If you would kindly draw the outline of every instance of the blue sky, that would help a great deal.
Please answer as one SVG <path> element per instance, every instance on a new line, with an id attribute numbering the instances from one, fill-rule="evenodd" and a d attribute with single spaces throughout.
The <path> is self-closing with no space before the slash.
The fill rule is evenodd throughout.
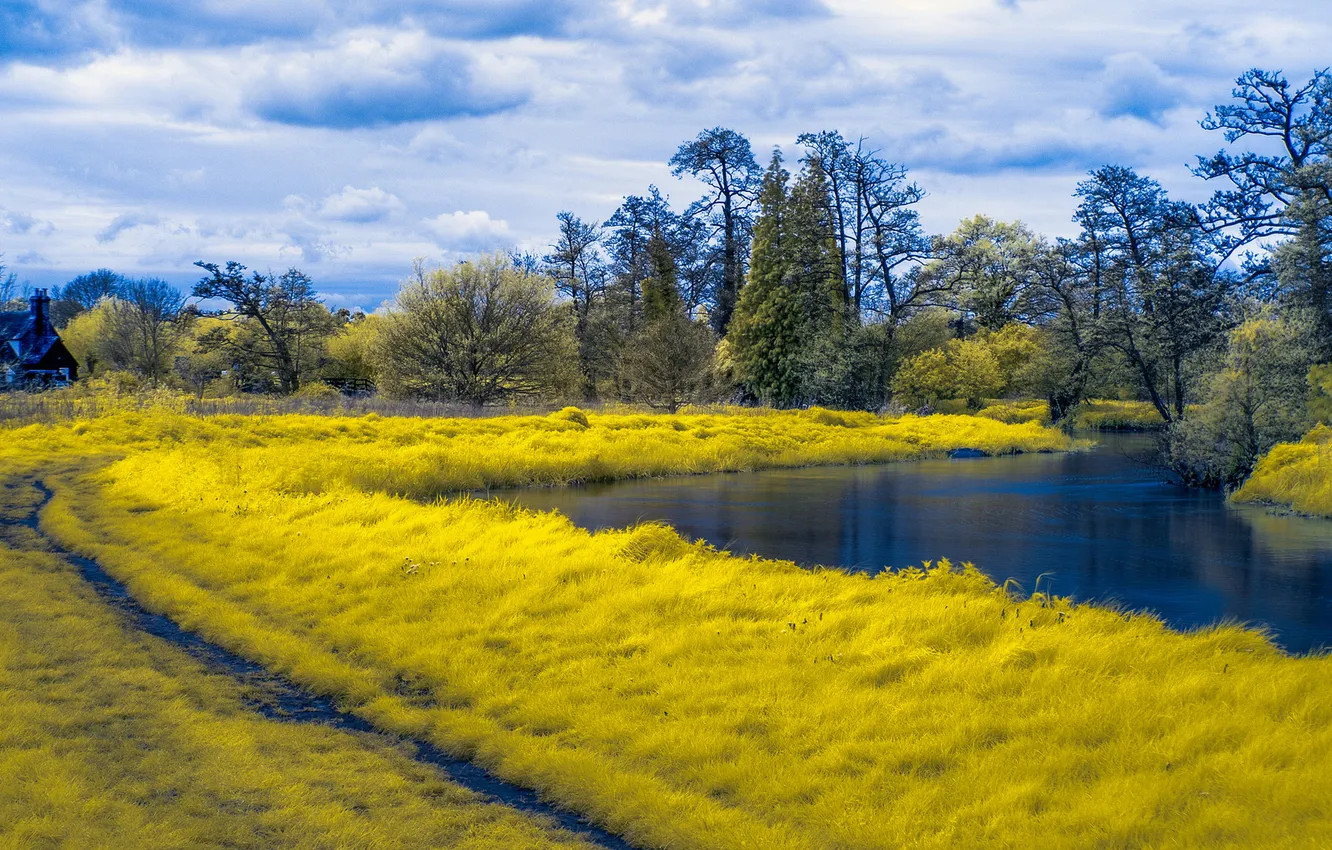
<path id="1" fill-rule="evenodd" d="M 1250 67 L 1280 68 L 1301 81 L 1332 62 L 1332 7 L 1307 0 L 1176 2 L 1169 0 L 882 0 L 875 2 L 804 0 L 469 0 L 451 3 L 422 0 L 148 0 L 4 0 L 0 19 L 0 261 L 35 285 L 55 284 L 98 266 L 190 284 L 195 260 L 239 260 L 257 268 L 302 267 L 332 304 L 373 308 L 390 295 L 416 256 L 444 262 L 474 252 L 513 246 L 543 252 L 561 209 L 604 220 L 623 198 L 657 183 L 679 208 L 700 193 L 697 184 L 671 178 L 666 162 L 679 143 L 706 127 L 726 125 L 748 134 L 761 158 L 777 143 L 796 157 L 795 135 L 827 127 L 865 138 L 911 171 L 929 194 L 920 209 L 927 228 L 943 233 L 974 212 L 1023 220 L 1049 235 L 1069 234 L 1073 186 L 1088 169 L 1111 161 L 1149 172 L 1181 198 L 1201 199 L 1209 190 L 1185 168 L 1194 154 L 1214 151 L 1223 141 L 1196 126 L 1206 109 L 1226 99 L 1234 77 Z"/>

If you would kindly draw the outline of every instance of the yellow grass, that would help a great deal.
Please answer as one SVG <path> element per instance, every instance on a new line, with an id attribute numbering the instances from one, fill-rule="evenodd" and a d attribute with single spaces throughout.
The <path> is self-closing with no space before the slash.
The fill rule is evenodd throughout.
<path id="1" fill-rule="evenodd" d="M 1232 626 L 1179 635 L 1152 619 L 1040 596 L 1016 601 L 972 568 L 940 564 L 872 578 L 718 553 L 659 526 L 590 534 L 557 515 L 524 512 L 486 501 L 433 499 L 451 489 L 800 464 L 906 459 L 966 446 L 998 451 L 1070 448 L 1068 439 L 1044 428 L 963 416 L 883 421 L 864 414 L 807 413 L 654 417 L 588 415 L 588 428 L 570 416 L 475 421 L 284 418 L 202 420 L 168 416 L 113 417 L 66 427 L 12 432 L 0 455 L 17 472 L 49 449 L 44 475 L 57 494 L 42 524 L 63 543 L 97 557 L 145 603 L 216 640 L 338 699 L 382 728 L 424 736 L 573 807 L 647 848 L 1306 847 L 1332 842 L 1332 659 L 1285 657 L 1261 636 Z"/>
<path id="2" fill-rule="evenodd" d="M 1299 442 L 1276 445 L 1261 459 L 1248 480 L 1232 497 L 1235 501 L 1264 503 L 1289 506 L 1302 513 L 1332 517 L 1332 426 L 1318 425 Z"/>
<path id="3" fill-rule="evenodd" d="M 1164 423 L 1154 405 L 1149 402 L 1108 400 L 1092 400 L 1081 403 L 1074 417 L 1074 427 L 1079 429 L 1098 430 L 1154 430 L 1163 427 Z"/>
<path id="4" fill-rule="evenodd" d="M 181 652 L 158 641 L 130 634 L 81 582 L 71 566 L 57 556 L 0 545 L 0 759 L 0 847 L 156 848 L 161 847 L 453 847 L 486 850 L 588 846 L 499 805 L 487 803 L 375 739 L 313 726 L 295 726 L 262 719 L 243 705 L 241 689 L 229 680 L 207 673 Z M 6 493 L 10 508 L 19 493 Z"/>
<path id="5" fill-rule="evenodd" d="M 1034 422 L 1044 424 L 1049 424 L 1050 414 L 1048 402 L 1041 400 L 1019 400 L 1017 401 L 995 401 L 977 412 L 977 416 L 988 418 L 1007 423 L 1013 423 Z"/>

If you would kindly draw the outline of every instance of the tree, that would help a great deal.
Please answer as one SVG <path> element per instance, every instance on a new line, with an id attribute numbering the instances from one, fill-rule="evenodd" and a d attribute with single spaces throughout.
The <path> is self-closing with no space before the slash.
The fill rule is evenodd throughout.
<path id="1" fill-rule="evenodd" d="M 70 320 L 60 332 L 61 339 L 72 356 L 79 362 L 81 378 L 88 379 L 98 376 L 100 368 L 106 365 L 102 352 L 104 342 L 108 337 L 107 326 L 108 322 L 109 306 L 106 301 L 98 306 L 80 313 Z"/>
<path id="2" fill-rule="evenodd" d="M 1119 352 L 1131 364 L 1153 404 L 1167 424 L 1183 415 L 1194 375 L 1190 358 L 1218 342 L 1227 326 L 1225 312 L 1233 283 L 1222 265 L 1230 253 L 1224 242 L 1216 242 L 1201 225 L 1197 211 L 1189 205 L 1171 201 L 1157 182 L 1120 166 L 1107 166 L 1092 172 L 1076 189 L 1081 202 L 1075 219 L 1084 226 L 1083 242 L 1098 245 L 1098 267 L 1102 273 L 1096 329 L 1104 345 Z"/>
<path id="3" fill-rule="evenodd" d="M 734 130 L 718 127 L 700 133 L 695 140 L 682 144 L 669 161 L 674 176 L 690 175 L 704 182 L 711 190 L 710 194 L 691 205 L 686 213 L 686 217 L 699 217 L 709 222 L 722 241 L 722 275 L 711 318 L 719 334 L 724 334 L 729 326 L 745 277 L 744 261 L 752 224 L 751 209 L 756 201 L 762 177 L 762 170 L 754 158 L 748 139 Z"/>
<path id="4" fill-rule="evenodd" d="M 645 253 L 649 259 L 651 271 L 643 285 L 643 316 L 645 321 L 651 322 L 677 312 L 683 312 L 683 305 L 679 296 L 677 266 L 668 246 L 660 231 L 656 231 L 648 241 Z"/>
<path id="5" fill-rule="evenodd" d="M 1311 313 L 1319 356 L 1332 358 L 1332 76 L 1325 70 L 1316 72 L 1307 83 L 1296 88 L 1279 73 L 1254 68 L 1237 78 L 1232 103 L 1217 106 L 1201 123 L 1205 129 L 1221 132 L 1229 144 L 1245 140 L 1259 144 L 1265 151 L 1219 152 L 1210 157 L 1199 157 L 1194 173 L 1208 180 L 1226 180 L 1230 187 L 1218 190 L 1202 212 L 1211 230 L 1229 232 L 1236 247 L 1272 237 L 1287 237 L 1291 241 L 1277 251 L 1249 256 L 1249 277 L 1267 283 L 1267 292 Z"/>
<path id="6" fill-rule="evenodd" d="M 121 282 L 119 295 L 104 298 L 106 313 L 103 325 L 104 338 L 100 347 L 103 359 L 115 367 L 132 372 L 155 387 L 171 373 L 178 344 L 185 332 L 190 316 L 183 313 L 184 295 L 171 284 L 156 278 L 144 278 Z"/>
<path id="7" fill-rule="evenodd" d="M 109 269 L 102 268 L 75 278 L 56 290 L 54 297 L 58 300 L 62 299 L 74 302 L 82 311 L 91 309 L 104 298 L 120 296 L 129 282 L 121 275 Z"/>
<path id="8" fill-rule="evenodd" d="M 787 215 L 788 206 L 786 186 L 790 176 L 783 166 L 780 151 L 775 149 L 759 195 L 759 216 L 755 227 L 748 283 L 741 292 L 728 338 L 730 355 L 743 382 L 758 399 L 776 406 L 788 406 L 796 400 L 800 387 L 801 305 L 799 292 L 791 286 Z"/>
<path id="9" fill-rule="evenodd" d="M 542 267 L 553 279 L 556 291 L 568 297 L 573 307 L 580 373 L 583 377 L 583 394 L 590 399 L 596 395 L 596 366 L 597 352 L 593 343 L 592 323 L 596 300 L 604 295 L 606 288 L 606 271 L 598 248 L 603 236 L 599 223 L 585 223 L 570 211 L 562 211 L 557 216 L 560 225 L 557 241 L 551 245 L 552 251 L 543 258 Z M 531 268 L 519 270 L 531 273 Z"/>
<path id="10" fill-rule="evenodd" d="M 963 221 L 951 235 L 934 239 L 933 255 L 938 258 L 925 269 L 924 274 L 939 281 L 942 288 L 951 292 L 953 304 L 963 315 L 963 330 L 970 316 L 981 329 L 994 331 L 1012 322 L 1033 319 L 1032 290 L 1033 265 L 1037 250 L 1035 235 L 1022 222 L 1000 222 L 981 214 Z"/>
<path id="11" fill-rule="evenodd" d="M 552 279 L 516 270 L 501 254 L 428 271 L 418 260 L 413 277 L 403 284 L 377 338 L 377 360 L 381 387 L 391 395 L 466 402 L 478 406 L 560 388 L 564 381 L 560 366 L 569 361 L 574 343 L 567 311 L 556 304 Z"/>
<path id="12" fill-rule="evenodd" d="M 17 273 L 7 270 L 7 266 L 0 262 L 0 310 L 22 309 L 22 302 L 18 300 L 20 294 Z M 11 303 L 18 301 L 17 306 Z M 0 258 L 3 258 L 3 253 L 0 253 Z"/>
<path id="13" fill-rule="evenodd" d="M 850 318 L 848 301 L 842 283 L 843 268 L 831 204 L 827 174 L 818 160 L 806 164 L 792 188 L 787 203 L 783 251 L 786 256 L 788 285 L 798 293 L 805 337 L 829 336 L 835 339 L 843 338 Z"/>
<path id="14" fill-rule="evenodd" d="M 382 317 L 359 312 L 354 314 L 327 340 L 326 349 L 328 359 L 323 374 L 326 382 L 347 392 L 365 392 L 374 389 L 376 378 L 374 353 L 383 321 Z"/>
<path id="15" fill-rule="evenodd" d="M 209 274 L 193 286 L 192 296 L 202 299 L 219 299 L 229 303 L 232 308 L 215 314 L 236 324 L 231 330 L 217 328 L 199 341 L 202 348 L 226 349 L 240 368 L 262 387 L 270 375 L 276 377 L 276 390 L 288 395 L 299 389 L 303 377 L 318 368 L 324 340 L 336 327 L 335 320 L 319 300 L 309 277 L 293 267 L 279 277 L 254 272 L 246 278 L 246 266 L 228 260 L 224 269 L 214 263 L 195 262 Z"/>
<path id="16" fill-rule="evenodd" d="M 676 217 L 656 187 L 651 185 L 647 196 L 626 196 L 620 206 L 607 221 L 606 226 L 609 232 L 608 246 L 615 283 L 616 309 L 620 312 L 626 332 L 632 332 L 641 317 L 644 281 L 653 274 L 653 259 L 649 255 L 649 242 L 654 238 L 666 240 L 674 225 Z"/>
<path id="17" fill-rule="evenodd" d="M 675 412 L 682 405 L 701 401 L 712 395 L 712 364 L 716 340 L 706 323 L 690 320 L 678 291 L 675 262 L 664 239 L 658 232 L 649 241 L 645 250 L 651 262 L 651 273 L 644 283 L 644 312 L 642 325 L 629 340 L 622 357 L 622 373 L 631 398 L 657 408 Z"/>
<path id="18" fill-rule="evenodd" d="M 1031 388 L 1047 398 L 1052 422 L 1058 423 L 1066 420 L 1085 397 L 1094 361 L 1101 351 L 1100 337 L 1095 324 L 1099 317 L 1099 301 L 1102 285 L 1097 230 L 1085 231 L 1082 241 L 1061 240 L 1053 245 L 1039 243 L 1031 268 L 1032 298 L 1038 314 L 1044 317 L 1042 342 L 1028 371 Z"/>
<path id="19" fill-rule="evenodd" d="M 922 231 L 915 207 L 925 196 L 923 189 L 907 180 L 907 168 L 884 159 L 861 138 L 853 145 L 835 131 L 802 134 L 797 140 L 808 152 L 804 163 L 815 166 L 824 173 L 842 267 L 840 277 L 853 321 L 861 321 L 867 311 L 873 311 L 890 322 L 889 333 L 913 311 L 928 305 L 932 290 L 928 281 L 900 271 L 929 255 L 930 243 Z"/>
<path id="20" fill-rule="evenodd" d="M 1332 204 L 1332 190 L 1325 167 L 1332 156 L 1332 76 L 1325 70 L 1316 72 L 1310 82 L 1296 89 L 1279 73 L 1254 68 L 1239 77 L 1232 92 L 1235 103 L 1219 105 L 1200 122 L 1204 129 L 1221 132 L 1229 144 L 1244 139 L 1271 140 L 1275 153 L 1242 152 L 1235 154 L 1222 150 L 1210 157 L 1199 156 L 1193 173 L 1208 180 L 1228 180 L 1231 188 L 1218 190 L 1205 208 L 1208 223 L 1217 228 L 1236 228 L 1245 242 L 1274 235 L 1293 236 L 1301 229 L 1302 221 L 1287 214 L 1289 207 L 1314 195 L 1327 204 Z"/>
<path id="21" fill-rule="evenodd" d="M 1238 485 L 1247 477 L 1260 457 L 1277 443 L 1296 440 L 1309 427 L 1309 413 L 1303 401 L 1306 394 L 1309 363 L 1308 328 L 1283 319 L 1268 311 L 1251 318 L 1230 333 L 1222 368 L 1211 377 L 1205 402 L 1171 427 L 1168 441 L 1170 465 L 1190 484 L 1213 487 Z"/>
<path id="22" fill-rule="evenodd" d="M 912 406 L 931 405 L 945 399 L 966 399 L 969 407 L 976 409 L 982 406 L 984 398 L 995 395 L 1003 386 L 1004 380 L 1000 363 L 992 351 L 981 341 L 953 339 L 940 348 L 927 350 L 906 360 L 892 378 L 893 393 Z"/>
<path id="23" fill-rule="evenodd" d="M 201 399 L 210 391 L 225 395 L 239 388 L 236 381 L 237 375 L 227 351 L 216 347 L 201 347 L 198 342 L 213 333 L 231 333 L 235 326 L 228 320 L 216 317 L 199 315 L 194 309 L 186 308 L 187 312 L 194 313 L 186 326 L 186 336 L 179 343 L 179 352 L 174 358 L 174 371 L 181 383 Z M 71 323 L 71 329 L 90 314 L 82 314 Z"/>

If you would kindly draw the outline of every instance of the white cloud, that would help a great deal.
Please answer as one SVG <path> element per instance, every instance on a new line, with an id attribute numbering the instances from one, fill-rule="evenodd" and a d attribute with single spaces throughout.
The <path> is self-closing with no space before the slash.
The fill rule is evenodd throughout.
<path id="1" fill-rule="evenodd" d="M 450 252 L 469 253 L 505 247 L 512 243 L 513 235 L 507 220 L 493 219 L 484 209 L 441 214 L 423 221 L 426 230 L 440 247 Z"/>
<path id="2" fill-rule="evenodd" d="M 320 205 L 319 212 L 324 218 L 353 223 L 365 223 L 381 221 L 393 214 L 404 210 L 405 206 L 398 197 L 376 186 L 366 189 L 358 189 L 348 185 L 339 192 L 325 197 Z"/>
<path id="3" fill-rule="evenodd" d="M 1183 87 L 1154 62 L 1137 53 L 1125 53 L 1112 56 L 1106 60 L 1102 80 L 1103 89 L 1100 107 L 1104 114 L 1111 117 L 1129 116 L 1159 123 L 1166 111 L 1180 104 L 1186 96 Z"/>

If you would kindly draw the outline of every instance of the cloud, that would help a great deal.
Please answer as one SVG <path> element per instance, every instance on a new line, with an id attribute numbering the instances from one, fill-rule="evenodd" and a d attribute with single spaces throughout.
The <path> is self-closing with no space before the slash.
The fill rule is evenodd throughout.
<path id="1" fill-rule="evenodd" d="M 1138 53 L 1126 53 L 1113 56 L 1106 60 L 1103 74 L 1100 107 L 1102 114 L 1108 117 L 1133 117 L 1159 124 L 1165 112 L 1182 103 L 1184 99 L 1183 88 L 1156 64 Z"/>
<path id="2" fill-rule="evenodd" d="M 325 218 L 352 223 L 367 223 L 380 221 L 395 213 L 405 209 L 403 203 L 394 195 L 376 186 L 368 189 L 357 189 L 347 184 L 340 192 L 326 196 L 320 204 L 319 213 Z"/>
<path id="3" fill-rule="evenodd" d="M 423 222 L 426 230 L 440 247 L 450 252 L 469 253 L 495 249 L 512 244 L 513 238 L 508 221 L 493 218 L 484 210 L 446 212 Z"/>
<path id="4" fill-rule="evenodd" d="M 363 33 L 330 47 L 271 55 L 263 73 L 251 82 L 245 100 L 250 109 L 261 118 L 282 124 L 343 129 L 379 126 L 436 119 L 486 115 L 510 110 L 527 101 L 527 87 L 480 72 L 477 62 L 464 51 L 442 45 L 418 32 L 398 33 Z"/>
<path id="5" fill-rule="evenodd" d="M 375 3 L 310 0 L 151 0 L 9 0 L 0 7 L 0 56 L 59 63 L 87 53 L 111 53 L 127 48 L 232 47 L 280 41 L 296 42 L 322 34 L 373 26 L 419 28 L 447 38 L 500 39 L 520 36 L 563 37 L 600 15 L 599 5 L 589 0 L 455 0 L 446 4 L 425 0 L 385 0 Z M 769 5 L 809 5 L 798 1 L 769 0 Z"/>
<path id="6" fill-rule="evenodd" d="M 681 24 L 739 25 L 752 24 L 756 19 L 789 20 L 805 20 L 831 17 L 832 12 L 823 0 L 676 0 L 666 5 L 667 12 L 666 19 Z"/>
<path id="7" fill-rule="evenodd" d="M 95 238 L 98 243 L 107 243 L 115 241 L 123 232 L 141 226 L 153 226 L 160 223 L 160 218 L 156 214 L 136 211 L 121 214 L 117 216 L 104 228 L 95 234 Z"/>
<path id="8" fill-rule="evenodd" d="M 929 193 L 921 217 L 950 228 L 963 213 L 1001 209 L 1055 235 L 1066 233 L 1073 186 L 1085 169 L 1111 161 L 1133 166 L 1184 197 L 1210 192 L 1183 164 L 1223 142 L 1195 125 L 1204 108 L 1227 100 L 1234 76 L 1251 65 L 1287 68 L 1293 80 L 1324 64 L 1332 16 L 1302 0 L 1218 0 L 1203 12 L 1184 3 L 960 0 L 883 3 L 787 0 L 287 0 L 0 0 L 0 204 L 19 213 L 0 211 L 0 247 L 10 259 L 30 251 L 52 258 L 61 268 L 24 267 L 31 280 L 97 266 L 192 277 L 191 259 L 236 259 L 258 268 L 316 263 L 321 289 L 338 281 L 377 304 L 416 256 L 520 245 L 539 250 L 552 240 L 555 212 L 571 208 L 586 220 L 607 219 L 622 198 L 656 184 L 678 199 L 696 198 L 702 187 L 672 178 L 666 162 L 679 142 L 717 124 L 745 133 L 759 155 L 807 130 L 837 129 L 853 141 L 863 135 L 889 159 L 904 163 Z"/>
<path id="9" fill-rule="evenodd" d="M 292 218 L 283 223 L 280 228 L 286 243 L 278 252 L 285 258 L 293 250 L 298 253 L 302 262 L 312 264 L 319 264 L 328 259 L 345 256 L 351 253 L 351 247 L 332 241 L 328 231 L 302 218 Z"/>
<path id="10" fill-rule="evenodd" d="M 461 37 L 490 39 L 529 36 L 556 38 L 568 36 L 599 14 L 598 4 L 590 0 L 455 0 L 447 3 L 419 0 L 411 3 L 383 4 L 376 14 L 377 22 L 387 24 L 406 20 L 421 25 L 434 34 L 454 38 Z"/>
<path id="11" fill-rule="evenodd" d="M 97 49 L 106 49 L 117 41 L 116 27 L 101 4 L 84 2 L 52 3 L 39 0 L 7 0 L 0 7 L 0 57 L 19 58 L 38 61 L 60 61 L 67 57 L 81 54 Z"/>
<path id="12" fill-rule="evenodd" d="M 0 230 L 17 235 L 35 234 L 44 236 L 52 233 L 55 229 L 53 223 L 39 219 L 27 213 L 0 208 Z"/>

